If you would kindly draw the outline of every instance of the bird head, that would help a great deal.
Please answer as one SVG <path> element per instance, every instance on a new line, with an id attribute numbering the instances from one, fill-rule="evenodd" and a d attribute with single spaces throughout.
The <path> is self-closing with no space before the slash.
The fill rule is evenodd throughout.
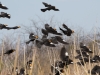
<path id="1" fill-rule="evenodd" d="M 72 33 L 74 33 L 74 30 L 72 30 Z"/>
<path id="2" fill-rule="evenodd" d="M 38 39 L 38 36 L 36 34 L 35 38 Z"/>
<path id="3" fill-rule="evenodd" d="M 16 27 L 20 28 L 22 27 L 18 26 Z"/>
<path id="4" fill-rule="evenodd" d="M 9 26 L 6 24 L 4 24 L 4 26 Z"/>

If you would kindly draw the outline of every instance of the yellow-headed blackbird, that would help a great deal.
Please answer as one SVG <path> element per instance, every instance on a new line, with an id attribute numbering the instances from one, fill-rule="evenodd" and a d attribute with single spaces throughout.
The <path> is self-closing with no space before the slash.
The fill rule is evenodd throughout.
<path id="1" fill-rule="evenodd" d="M 4 28 L 8 30 L 12 29 L 16 29 L 20 28 L 20 26 L 17 26 L 13 27 L 6 27 Z"/>
<path id="2" fill-rule="evenodd" d="M 73 60 L 70 59 L 68 53 L 65 48 L 64 45 L 61 49 L 60 56 L 61 60 L 65 62 L 67 64 L 65 65 L 73 64 Z"/>
<path id="3" fill-rule="evenodd" d="M 11 49 L 7 51 L 3 54 L 8 54 L 9 55 L 15 51 L 15 49 Z"/>
<path id="4" fill-rule="evenodd" d="M 54 47 L 56 47 L 54 43 L 51 43 L 53 42 L 49 39 L 48 39 L 43 42 L 45 46 Z"/>
<path id="5" fill-rule="evenodd" d="M 96 65 L 92 68 L 91 73 L 93 75 L 97 75 L 95 74 L 100 75 L 100 66 Z M 90 69 L 88 72 L 90 73 Z"/>
<path id="6" fill-rule="evenodd" d="M 98 55 L 96 55 L 91 59 L 95 62 L 100 62 L 100 56 Z"/>
<path id="7" fill-rule="evenodd" d="M 41 29 L 41 30 L 43 34 L 48 36 L 48 31 L 44 29 Z"/>
<path id="8" fill-rule="evenodd" d="M 1 1 L 0 4 L 0 8 L 3 9 L 8 9 L 6 6 L 1 4 Z"/>
<path id="9" fill-rule="evenodd" d="M 38 39 L 38 36 L 36 35 L 33 34 L 35 33 L 30 33 L 29 38 L 30 40 L 25 43 L 28 44 L 32 41 L 33 43 L 35 39 Z"/>
<path id="10" fill-rule="evenodd" d="M 28 60 L 30 61 L 27 61 L 27 66 L 26 64 L 27 69 L 31 69 L 32 67 L 32 60 Z"/>
<path id="11" fill-rule="evenodd" d="M 65 44 L 70 44 L 68 43 L 59 36 L 55 36 L 55 38 L 56 38 L 58 42 Z"/>
<path id="12" fill-rule="evenodd" d="M 75 32 L 69 28 L 64 24 L 63 23 L 63 27 L 67 30 L 63 30 L 63 29 L 59 27 L 59 28 L 65 35 L 70 36 L 71 36 L 72 32 L 73 33 Z"/>
<path id="13" fill-rule="evenodd" d="M 56 38 L 55 37 L 52 37 L 49 39 L 53 42 L 51 43 L 58 44 L 58 42 Z"/>
<path id="14" fill-rule="evenodd" d="M 45 24 L 45 29 L 50 33 L 58 35 L 62 35 L 62 34 L 57 32 L 55 28 L 50 27 L 49 24 Z"/>
<path id="15" fill-rule="evenodd" d="M 6 18 L 5 17 L 9 19 L 11 18 L 11 15 L 4 12 L 1 12 L 0 15 L 0 17 Z"/>
<path id="16" fill-rule="evenodd" d="M 89 49 L 86 45 L 81 42 L 80 45 L 80 49 L 81 47 L 82 51 L 85 51 L 89 53 L 93 53 L 91 49 Z"/>
<path id="17" fill-rule="evenodd" d="M 46 12 L 44 11 L 49 10 L 50 11 L 51 10 L 58 11 L 60 10 L 56 8 L 56 7 L 49 4 L 43 2 L 43 3 L 46 8 L 40 10 L 43 12 Z"/>
<path id="18" fill-rule="evenodd" d="M 43 44 L 43 42 L 39 40 L 36 40 L 36 46 L 39 48 L 41 48 Z"/>
<path id="19" fill-rule="evenodd" d="M 22 68 L 21 67 L 20 72 L 18 75 L 25 75 L 25 70 L 26 69 Z"/>
<path id="20" fill-rule="evenodd" d="M 5 27 L 9 25 L 4 24 L 0 24 L 0 29 L 2 29 L 7 28 Z"/>
<path id="21" fill-rule="evenodd" d="M 80 50 L 76 50 L 76 51 L 78 55 L 74 58 L 79 59 L 83 57 L 81 56 L 86 57 L 89 57 L 89 54 L 87 52 L 83 51 L 80 52 Z M 82 54 L 83 55 L 81 55 L 81 54 Z"/>

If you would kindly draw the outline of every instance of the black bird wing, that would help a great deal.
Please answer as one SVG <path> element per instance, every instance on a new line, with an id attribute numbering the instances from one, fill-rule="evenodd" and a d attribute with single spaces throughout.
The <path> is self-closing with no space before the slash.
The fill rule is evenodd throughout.
<path id="1" fill-rule="evenodd" d="M 48 31 L 44 29 L 41 30 L 43 34 L 48 36 Z"/>
<path id="2" fill-rule="evenodd" d="M 70 44 L 68 43 L 59 36 L 55 36 L 58 42 L 59 41 L 61 43 L 66 44 Z"/>
<path id="3" fill-rule="evenodd" d="M 66 29 L 69 29 L 68 26 L 67 27 L 64 23 L 62 26 Z"/>
<path id="4" fill-rule="evenodd" d="M 39 48 L 41 48 L 43 44 L 42 41 L 36 40 L 36 46 Z"/>
<path id="5" fill-rule="evenodd" d="M 45 7 L 50 7 L 51 5 L 47 3 L 43 2 L 42 2 Z"/>
<path id="6" fill-rule="evenodd" d="M 62 61 L 67 61 L 65 60 L 69 59 L 69 56 L 67 51 L 65 47 L 63 46 L 61 49 L 60 53 L 60 57 Z"/>

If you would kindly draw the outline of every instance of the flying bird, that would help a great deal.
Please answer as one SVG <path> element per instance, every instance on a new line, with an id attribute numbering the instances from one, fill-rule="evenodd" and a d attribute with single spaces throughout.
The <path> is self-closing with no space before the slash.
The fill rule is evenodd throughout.
<path id="1" fill-rule="evenodd" d="M 4 28 L 8 30 L 12 29 L 16 29 L 20 28 L 20 26 L 17 26 L 13 27 L 6 27 Z"/>
<path id="2" fill-rule="evenodd" d="M 54 6 L 51 5 L 44 2 L 42 2 L 43 4 L 46 8 L 40 10 L 43 12 L 48 11 L 46 10 L 51 11 L 49 10 L 59 11 L 59 9 L 58 9 Z"/>
<path id="3" fill-rule="evenodd" d="M 72 32 L 73 33 L 75 32 L 69 28 L 67 28 L 69 27 L 64 24 L 61 25 L 67 30 L 63 30 L 63 29 L 59 27 L 59 28 L 65 35 L 70 36 L 71 36 Z"/>
<path id="4" fill-rule="evenodd" d="M 63 44 L 70 44 L 68 43 L 59 36 L 55 36 L 55 37 L 57 40 L 59 42 Z"/>
<path id="5" fill-rule="evenodd" d="M 7 50 L 4 54 L 8 54 L 9 55 L 15 51 L 15 49 L 9 49 L 11 50 Z"/>
<path id="6" fill-rule="evenodd" d="M 36 35 L 33 34 L 35 33 L 30 33 L 29 38 L 30 40 L 25 43 L 28 44 L 31 42 L 34 42 L 35 39 L 38 39 L 38 36 Z"/>
<path id="7" fill-rule="evenodd" d="M 50 27 L 49 24 L 45 24 L 45 29 L 50 33 L 58 35 L 62 35 L 62 34 L 57 32 L 55 28 Z"/>
<path id="8" fill-rule="evenodd" d="M 0 8 L 3 9 L 7 10 L 8 8 L 4 5 L 1 4 L 1 1 L 0 3 Z"/>
<path id="9" fill-rule="evenodd" d="M 0 24 L 0 29 L 5 29 L 7 25 L 8 26 L 9 25 L 4 24 Z"/>
<path id="10" fill-rule="evenodd" d="M 6 18 L 5 17 L 9 19 L 11 18 L 11 15 L 7 13 L 3 12 L 1 12 L 0 15 L 0 17 Z"/>
<path id="11" fill-rule="evenodd" d="M 43 34 L 48 36 L 48 31 L 44 29 L 41 29 L 41 30 Z"/>

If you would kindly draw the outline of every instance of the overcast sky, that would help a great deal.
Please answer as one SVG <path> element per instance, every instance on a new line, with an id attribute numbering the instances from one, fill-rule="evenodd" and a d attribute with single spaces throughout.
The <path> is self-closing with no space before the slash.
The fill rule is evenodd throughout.
<path id="1" fill-rule="evenodd" d="M 82 27 L 84 30 L 89 32 L 95 24 L 98 27 L 100 27 L 100 0 L 1 0 L 1 2 L 2 4 L 7 6 L 9 8 L 8 10 L 4 10 L 0 9 L 0 11 L 3 11 L 8 13 L 11 14 L 11 19 L 4 18 L 0 18 L 0 23 L 7 24 L 9 25 L 7 26 L 15 26 L 23 24 L 28 25 L 26 26 L 30 25 L 30 19 L 39 20 L 37 21 L 41 20 L 45 22 L 43 23 L 49 22 L 51 17 L 53 17 L 53 20 L 59 22 L 59 24 L 65 23 L 66 24 L 71 28 L 80 27 Z M 43 4 L 41 3 L 44 2 L 45 2 L 53 5 L 61 11 L 53 11 L 41 12 L 40 8 L 44 8 Z M 20 29 L 16 30 L 12 30 L 10 31 L 6 30 L 2 30 L 0 33 L 1 34 L 7 34 L 7 33 L 19 31 Z"/>

